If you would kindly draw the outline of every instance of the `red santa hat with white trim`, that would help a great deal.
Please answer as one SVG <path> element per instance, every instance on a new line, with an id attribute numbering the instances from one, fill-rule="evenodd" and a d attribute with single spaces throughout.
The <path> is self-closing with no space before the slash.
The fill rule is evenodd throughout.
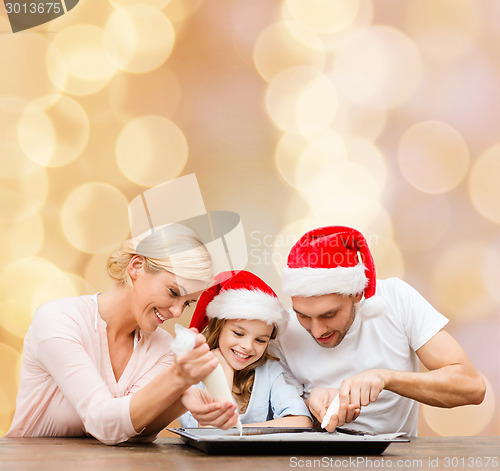
<path id="1" fill-rule="evenodd" d="M 219 273 L 215 278 L 213 285 L 202 293 L 197 304 L 189 327 L 195 327 L 201 332 L 212 318 L 225 319 L 237 319 L 260 320 L 270 325 L 274 324 L 279 329 L 287 325 L 288 314 L 279 301 L 274 291 L 262 280 L 257 276 L 247 271 L 228 271 Z"/>
<path id="2" fill-rule="evenodd" d="M 312 230 L 303 235 L 292 248 L 282 275 L 282 287 L 284 292 L 290 296 L 309 297 L 335 293 L 346 295 L 352 295 L 363 294 L 366 300 L 375 294 L 376 280 L 374 261 L 364 236 L 357 230 L 343 226 L 329 226 Z"/>

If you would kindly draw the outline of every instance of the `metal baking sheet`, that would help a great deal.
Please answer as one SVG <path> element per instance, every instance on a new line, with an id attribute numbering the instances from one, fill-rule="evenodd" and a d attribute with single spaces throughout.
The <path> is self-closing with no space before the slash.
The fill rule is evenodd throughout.
<path id="1" fill-rule="evenodd" d="M 236 454 L 259 455 L 268 454 L 301 455 L 380 455 L 392 442 L 409 442 L 401 433 L 377 435 L 343 429 L 339 429 L 334 433 L 329 433 L 322 429 L 301 428 L 265 427 L 244 428 L 242 437 L 235 428 L 226 431 L 213 428 L 168 428 L 167 430 L 179 435 L 184 443 L 194 447 L 206 453 L 225 455 Z"/>

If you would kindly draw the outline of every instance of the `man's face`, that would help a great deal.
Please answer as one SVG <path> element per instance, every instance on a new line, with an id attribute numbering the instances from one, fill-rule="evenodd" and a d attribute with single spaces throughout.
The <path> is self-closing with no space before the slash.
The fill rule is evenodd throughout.
<path id="1" fill-rule="evenodd" d="M 343 339 L 354 320 L 356 313 L 356 303 L 360 301 L 362 295 L 352 296 L 344 296 L 337 294 L 329 294 L 327 295 L 312 297 L 292 297 L 293 308 L 299 322 L 311 335 L 321 347 L 328 348 L 332 348 L 338 345 Z"/>

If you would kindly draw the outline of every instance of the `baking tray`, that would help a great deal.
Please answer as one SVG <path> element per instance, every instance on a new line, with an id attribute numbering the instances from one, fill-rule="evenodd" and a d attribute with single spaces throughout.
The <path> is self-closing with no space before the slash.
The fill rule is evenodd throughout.
<path id="1" fill-rule="evenodd" d="M 255 455 L 319 455 L 323 456 L 334 455 L 380 455 L 392 442 L 408 442 L 409 440 L 400 433 L 377 435 L 337 428 L 336 433 L 329 433 L 322 429 L 277 427 L 250 427 L 244 429 L 241 438 L 237 429 L 223 430 L 212 428 L 168 428 L 167 430 L 179 435 L 185 444 L 189 445 L 209 454 L 230 455 L 238 454 Z"/>

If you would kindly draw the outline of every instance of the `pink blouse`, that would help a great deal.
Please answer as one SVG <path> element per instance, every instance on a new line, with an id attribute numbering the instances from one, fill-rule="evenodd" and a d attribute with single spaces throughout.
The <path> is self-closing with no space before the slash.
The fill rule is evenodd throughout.
<path id="1" fill-rule="evenodd" d="M 58 299 L 45 303 L 36 310 L 33 321 L 25 338 L 16 411 L 11 428 L 4 437 L 75 437 L 91 435 L 106 444 L 116 444 L 130 439 L 138 434 L 132 424 L 129 409 L 131 395 L 145 385 L 173 362 L 173 354 L 170 349 L 171 335 L 159 328 L 152 334 L 136 331 L 133 353 L 121 377 L 116 381 L 110 361 L 105 322 L 99 315 L 96 295 Z M 154 440 L 156 436 L 148 438 Z"/>

